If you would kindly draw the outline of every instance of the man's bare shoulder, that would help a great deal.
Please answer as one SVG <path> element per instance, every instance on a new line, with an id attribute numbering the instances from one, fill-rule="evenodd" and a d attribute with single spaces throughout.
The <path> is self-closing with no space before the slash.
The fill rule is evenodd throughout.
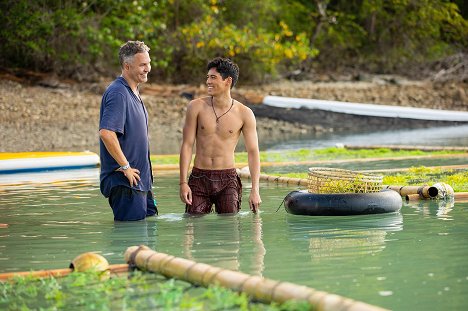
<path id="1" fill-rule="evenodd" d="M 209 98 L 211 97 L 206 96 L 208 97 L 201 97 L 194 99 L 189 102 L 189 105 L 195 106 L 199 105 L 203 105 L 209 102 Z"/>
<path id="2" fill-rule="evenodd" d="M 208 101 L 207 100 L 208 97 L 200 97 L 202 98 L 197 98 L 193 100 L 192 100 L 188 103 L 187 108 L 190 111 L 198 111 L 205 107 Z"/>
<path id="3" fill-rule="evenodd" d="M 235 101 L 239 108 L 238 108 L 242 116 L 249 116 L 247 117 L 253 116 L 253 112 L 252 109 L 241 102 L 237 100 Z"/>

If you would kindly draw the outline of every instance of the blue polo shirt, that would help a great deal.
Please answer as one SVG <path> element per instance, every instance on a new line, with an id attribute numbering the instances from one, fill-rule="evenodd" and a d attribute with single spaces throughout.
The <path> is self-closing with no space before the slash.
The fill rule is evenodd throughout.
<path id="1" fill-rule="evenodd" d="M 109 197 L 112 188 L 121 185 L 140 191 L 147 191 L 151 190 L 153 179 L 150 158 L 148 132 L 148 115 L 145 107 L 140 98 L 133 93 L 126 80 L 122 77 L 119 77 L 108 86 L 103 96 L 101 103 L 99 129 L 105 129 L 116 132 L 121 148 L 131 167 L 139 170 L 141 179 L 136 186 L 130 187 L 129 181 L 122 172 L 116 171 L 120 166 L 109 153 L 101 139 L 100 140 L 100 159 L 101 163 L 100 182 L 100 190 L 105 197 Z"/>

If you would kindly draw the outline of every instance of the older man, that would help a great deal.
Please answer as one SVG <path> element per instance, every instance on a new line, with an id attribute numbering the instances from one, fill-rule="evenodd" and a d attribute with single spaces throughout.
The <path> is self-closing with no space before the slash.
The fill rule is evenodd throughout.
<path id="1" fill-rule="evenodd" d="M 100 155 L 101 163 L 100 188 L 103 195 L 108 199 L 114 215 L 114 220 L 123 221 L 140 220 L 158 213 L 152 190 L 153 179 L 150 158 L 150 152 L 148 136 L 148 114 L 139 93 L 139 85 L 147 81 L 151 67 L 150 63 L 149 48 L 141 41 L 129 41 L 120 48 L 119 57 L 122 71 L 120 76 L 109 85 L 103 96 L 101 104 L 99 129 L 100 139 Z"/>

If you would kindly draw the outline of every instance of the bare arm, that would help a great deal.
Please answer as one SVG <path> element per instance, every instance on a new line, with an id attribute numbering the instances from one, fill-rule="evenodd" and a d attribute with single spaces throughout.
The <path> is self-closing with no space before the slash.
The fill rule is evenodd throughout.
<path id="1" fill-rule="evenodd" d="M 190 164 L 192 158 L 193 146 L 195 141 L 197 126 L 197 112 L 193 102 L 188 105 L 187 109 L 184 127 L 183 130 L 183 138 L 180 153 L 179 164 L 180 174 L 179 178 L 180 190 L 180 195 L 181 201 L 187 204 L 191 205 L 192 201 L 192 195 L 191 190 L 187 183 L 188 172 Z"/>
<path id="2" fill-rule="evenodd" d="M 255 117 L 252 111 L 247 108 L 243 130 L 243 134 L 246 148 L 248 155 L 248 164 L 252 183 L 252 187 L 249 199 L 249 205 L 252 211 L 255 213 L 258 211 L 261 201 L 259 190 L 260 164 L 260 158 L 259 153 L 258 140 L 256 128 L 256 122 Z"/>
<path id="3" fill-rule="evenodd" d="M 122 151 L 116 133 L 112 131 L 105 129 L 101 129 L 99 132 L 100 137 L 109 153 L 116 161 L 120 166 L 125 166 L 128 162 L 125 156 Z M 139 173 L 140 173 L 138 169 L 134 169 L 130 167 L 127 169 L 122 171 L 125 176 L 129 180 L 130 186 L 137 185 L 140 178 Z"/>

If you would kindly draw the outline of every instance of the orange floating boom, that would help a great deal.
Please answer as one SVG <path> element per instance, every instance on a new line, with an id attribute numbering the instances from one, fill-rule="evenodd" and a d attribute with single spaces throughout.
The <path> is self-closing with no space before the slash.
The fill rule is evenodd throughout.
<path id="1" fill-rule="evenodd" d="M 0 273 L 0 281 L 7 281 L 17 276 L 20 277 L 35 277 L 39 278 L 50 277 L 62 277 L 67 275 L 74 271 L 73 269 L 68 268 L 64 269 L 54 269 L 46 270 L 30 271 L 18 272 Z M 129 268 L 127 264 L 117 264 L 109 266 L 109 271 L 114 274 L 128 272 Z"/>

